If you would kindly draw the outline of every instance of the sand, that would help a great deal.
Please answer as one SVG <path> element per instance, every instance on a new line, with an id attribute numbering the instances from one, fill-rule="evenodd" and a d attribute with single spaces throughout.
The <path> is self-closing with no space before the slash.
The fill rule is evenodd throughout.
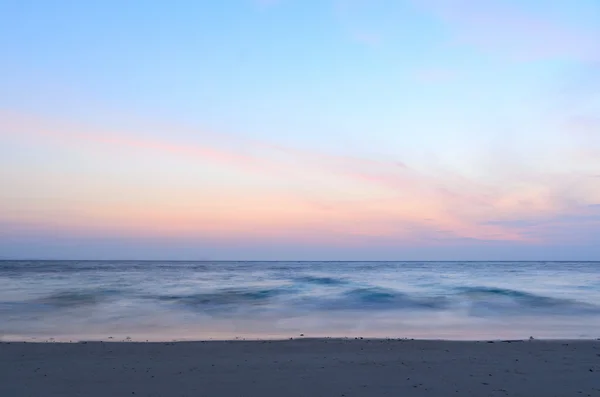
<path id="1" fill-rule="evenodd" d="M 153 343 L 95 342 L 65 343 L 0 343 L 0 397 L 41 396 L 220 396 L 274 396 L 400 396 L 404 397 L 419 396 L 512 396 L 535 397 L 600 396 L 600 341 L 576 341 L 462 342 L 440 341 L 302 339 L 287 341 L 250 341 Z"/>

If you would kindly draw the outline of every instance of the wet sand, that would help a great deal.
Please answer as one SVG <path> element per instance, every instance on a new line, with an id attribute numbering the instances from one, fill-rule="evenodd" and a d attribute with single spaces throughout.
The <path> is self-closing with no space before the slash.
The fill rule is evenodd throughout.
<path id="1" fill-rule="evenodd" d="M 301 339 L 286 341 L 251 341 L 152 343 L 98 342 L 63 343 L 0 343 L 0 397 L 41 396 L 217 396 L 221 397 L 246 396 L 276 397 L 283 396 L 367 396 L 371 397 L 386 396 L 514 396 L 533 397 L 600 396 L 600 341 L 521 341 L 473 342 L 386 340 Z"/>

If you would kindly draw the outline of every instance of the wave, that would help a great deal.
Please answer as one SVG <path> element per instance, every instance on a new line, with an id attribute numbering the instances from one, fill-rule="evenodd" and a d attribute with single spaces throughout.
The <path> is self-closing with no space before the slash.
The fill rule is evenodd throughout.
<path id="1" fill-rule="evenodd" d="M 547 296 L 515 289 L 481 286 L 474 286 L 451 288 L 444 291 L 440 290 L 425 289 L 422 294 L 408 293 L 400 290 L 366 285 L 358 287 L 340 278 L 307 276 L 293 279 L 302 283 L 336 287 L 315 290 L 303 288 L 296 283 L 266 287 L 226 288 L 182 294 L 163 294 L 141 295 L 130 290 L 104 289 L 64 290 L 39 298 L 17 302 L 8 301 L 0 302 L 0 312 L 5 314 L 31 311 L 33 312 L 88 307 L 100 304 L 118 304 L 118 300 L 125 299 L 132 303 L 141 299 L 150 304 L 169 303 L 184 308 L 215 313 L 219 311 L 228 312 L 253 308 L 259 310 L 276 310 L 280 312 L 311 311 L 320 312 L 353 311 L 407 311 L 420 312 L 443 311 L 477 317 L 536 315 L 600 315 L 600 305 L 564 298 Z"/>
<path id="2" fill-rule="evenodd" d="M 373 287 L 363 287 L 349 290 L 333 296 L 311 298 L 308 302 L 316 310 L 334 311 L 339 310 L 372 310 L 455 311 L 462 311 L 467 308 L 466 314 L 471 316 L 518 315 L 524 314 L 528 315 L 543 314 L 560 315 L 583 314 L 600 314 L 600 306 L 575 300 L 550 297 L 512 289 L 488 287 L 463 287 L 435 295 L 411 294 L 389 288 Z"/>
<path id="3" fill-rule="evenodd" d="M 264 304 L 273 298 L 292 291 L 281 288 L 253 289 L 232 289 L 224 289 L 213 292 L 206 292 L 181 295 L 166 295 L 150 297 L 162 301 L 179 303 L 192 306 L 204 306 L 245 305 L 259 305 Z"/>
<path id="4" fill-rule="evenodd" d="M 74 290 L 72 291 L 63 291 L 52 294 L 34 301 L 35 303 L 57 307 L 61 308 L 93 305 L 106 300 L 112 295 L 116 295 L 121 292 L 114 290 L 105 290 L 83 291 Z"/>
<path id="5" fill-rule="evenodd" d="M 390 303 L 398 301 L 407 299 L 407 295 L 403 293 L 394 290 L 381 288 L 359 288 L 346 292 L 345 295 L 353 300 L 359 301 L 363 303 L 370 303 L 374 304 L 383 303 Z"/>
<path id="6" fill-rule="evenodd" d="M 424 310 L 441 309 L 447 307 L 447 299 L 443 297 L 434 297 L 412 296 L 397 290 L 377 287 L 366 287 L 349 290 L 336 297 L 323 300 L 320 307 L 326 310 L 390 310 L 407 309 Z"/>
<path id="7" fill-rule="evenodd" d="M 275 303 L 275 299 L 284 296 L 289 299 L 277 302 L 291 310 L 297 309 L 326 310 L 350 310 L 373 309 L 377 310 L 396 309 L 440 309 L 447 306 L 447 299 L 438 297 L 413 297 L 396 290 L 372 287 L 359 288 L 353 289 L 333 295 L 323 295 L 306 297 L 298 294 L 298 290 L 291 287 L 275 287 L 277 288 L 257 289 L 250 288 L 242 289 L 225 289 L 214 291 L 180 295 L 167 295 L 148 297 L 165 302 L 170 302 L 203 309 L 228 309 L 257 306 L 264 306 Z M 335 279 L 313 277 L 303 282 L 309 282 L 321 285 L 339 285 L 345 282 Z"/>
<path id="8" fill-rule="evenodd" d="M 467 315 L 476 316 L 532 314 L 565 314 L 600 313 L 600 307 L 590 304 L 573 300 L 550 297 L 517 290 L 491 287 L 463 287 L 435 295 L 410 294 L 394 289 L 378 287 L 364 287 L 349 289 L 334 294 L 328 293 L 306 296 L 292 286 L 270 288 L 230 288 L 213 291 L 179 295 L 165 295 L 148 297 L 165 302 L 172 302 L 205 310 L 229 309 L 265 306 L 276 304 L 281 308 L 293 311 L 299 309 L 321 311 L 360 310 L 376 311 L 385 310 L 441 311 L 446 310 L 453 311 L 467 308 Z M 302 282 L 328 286 L 342 285 L 345 281 L 334 278 L 301 277 Z M 275 299 L 283 296 L 287 297 L 283 301 Z"/>
<path id="9" fill-rule="evenodd" d="M 551 312 L 554 314 L 579 314 L 583 312 L 591 312 L 600 313 L 600 307 L 595 305 L 570 299 L 550 297 L 512 289 L 489 287 L 463 287 L 459 289 L 457 296 L 470 302 L 472 311 L 476 314 L 482 314 L 483 311 L 503 312 L 518 312 L 529 313 L 537 311 L 540 312 Z"/>
<path id="10" fill-rule="evenodd" d="M 331 277 L 303 276 L 305 277 L 299 277 L 293 280 L 303 283 L 320 285 L 329 286 L 343 285 L 348 283 L 345 280 Z"/>
<path id="11" fill-rule="evenodd" d="M 71 309 L 81 307 L 87 307 L 92 306 L 109 301 L 111 298 L 115 298 L 122 293 L 116 290 L 68 290 L 61 291 L 38 298 L 28 300 L 16 301 L 0 301 L 0 314 L 18 313 L 17 314 L 46 312 L 50 310 Z"/>

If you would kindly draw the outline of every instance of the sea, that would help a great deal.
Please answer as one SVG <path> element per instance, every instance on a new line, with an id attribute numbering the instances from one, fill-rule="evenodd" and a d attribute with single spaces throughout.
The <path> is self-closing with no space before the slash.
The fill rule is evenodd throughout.
<path id="1" fill-rule="evenodd" d="M 242 262 L 98 261 L 0 261 L 0 341 L 81 341 L 85 340 L 146 341 L 317 338 L 325 337 L 478 340 L 514 339 L 600 339 L 600 262 Z"/>

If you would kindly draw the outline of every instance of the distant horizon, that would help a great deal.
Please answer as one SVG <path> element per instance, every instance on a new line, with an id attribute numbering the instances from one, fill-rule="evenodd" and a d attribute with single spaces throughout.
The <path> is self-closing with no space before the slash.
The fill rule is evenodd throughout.
<path id="1" fill-rule="evenodd" d="M 466 260 L 462 259 L 446 260 L 420 260 L 416 259 L 408 260 L 395 259 L 391 260 L 307 260 L 282 259 L 278 260 L 270 259 L 243 259 L 239 260 L 233 259 L 88 259 L 68 259 L 46 258 L 37 259 L 27 258 L 4 258 L 0 257 L 0 262 L 7 261 L 24 261 L 41 262 L 45 261 L 68 262 L 270 262 L 322 263 L 324 262 L 339 263 L 359 263 L 363 262 L 376 263 L 403 262 L 401 263 L 416 263 L 420 262 L 429 263 L 450 263 L 454 262 L 477 263 L 493 262 L 494 263 L 512 263 L 516 262 L 531 263 L 539 262 L 558 263 L 567 263 L 571 262 L 584 263 L 600 263 L 600 260 L 572 260 L 574 259 L 554 260 L 535 259 L 521 260 L 517 259 L 513 260 L 495 260 L 491 259 L 479 260 Z"/>

